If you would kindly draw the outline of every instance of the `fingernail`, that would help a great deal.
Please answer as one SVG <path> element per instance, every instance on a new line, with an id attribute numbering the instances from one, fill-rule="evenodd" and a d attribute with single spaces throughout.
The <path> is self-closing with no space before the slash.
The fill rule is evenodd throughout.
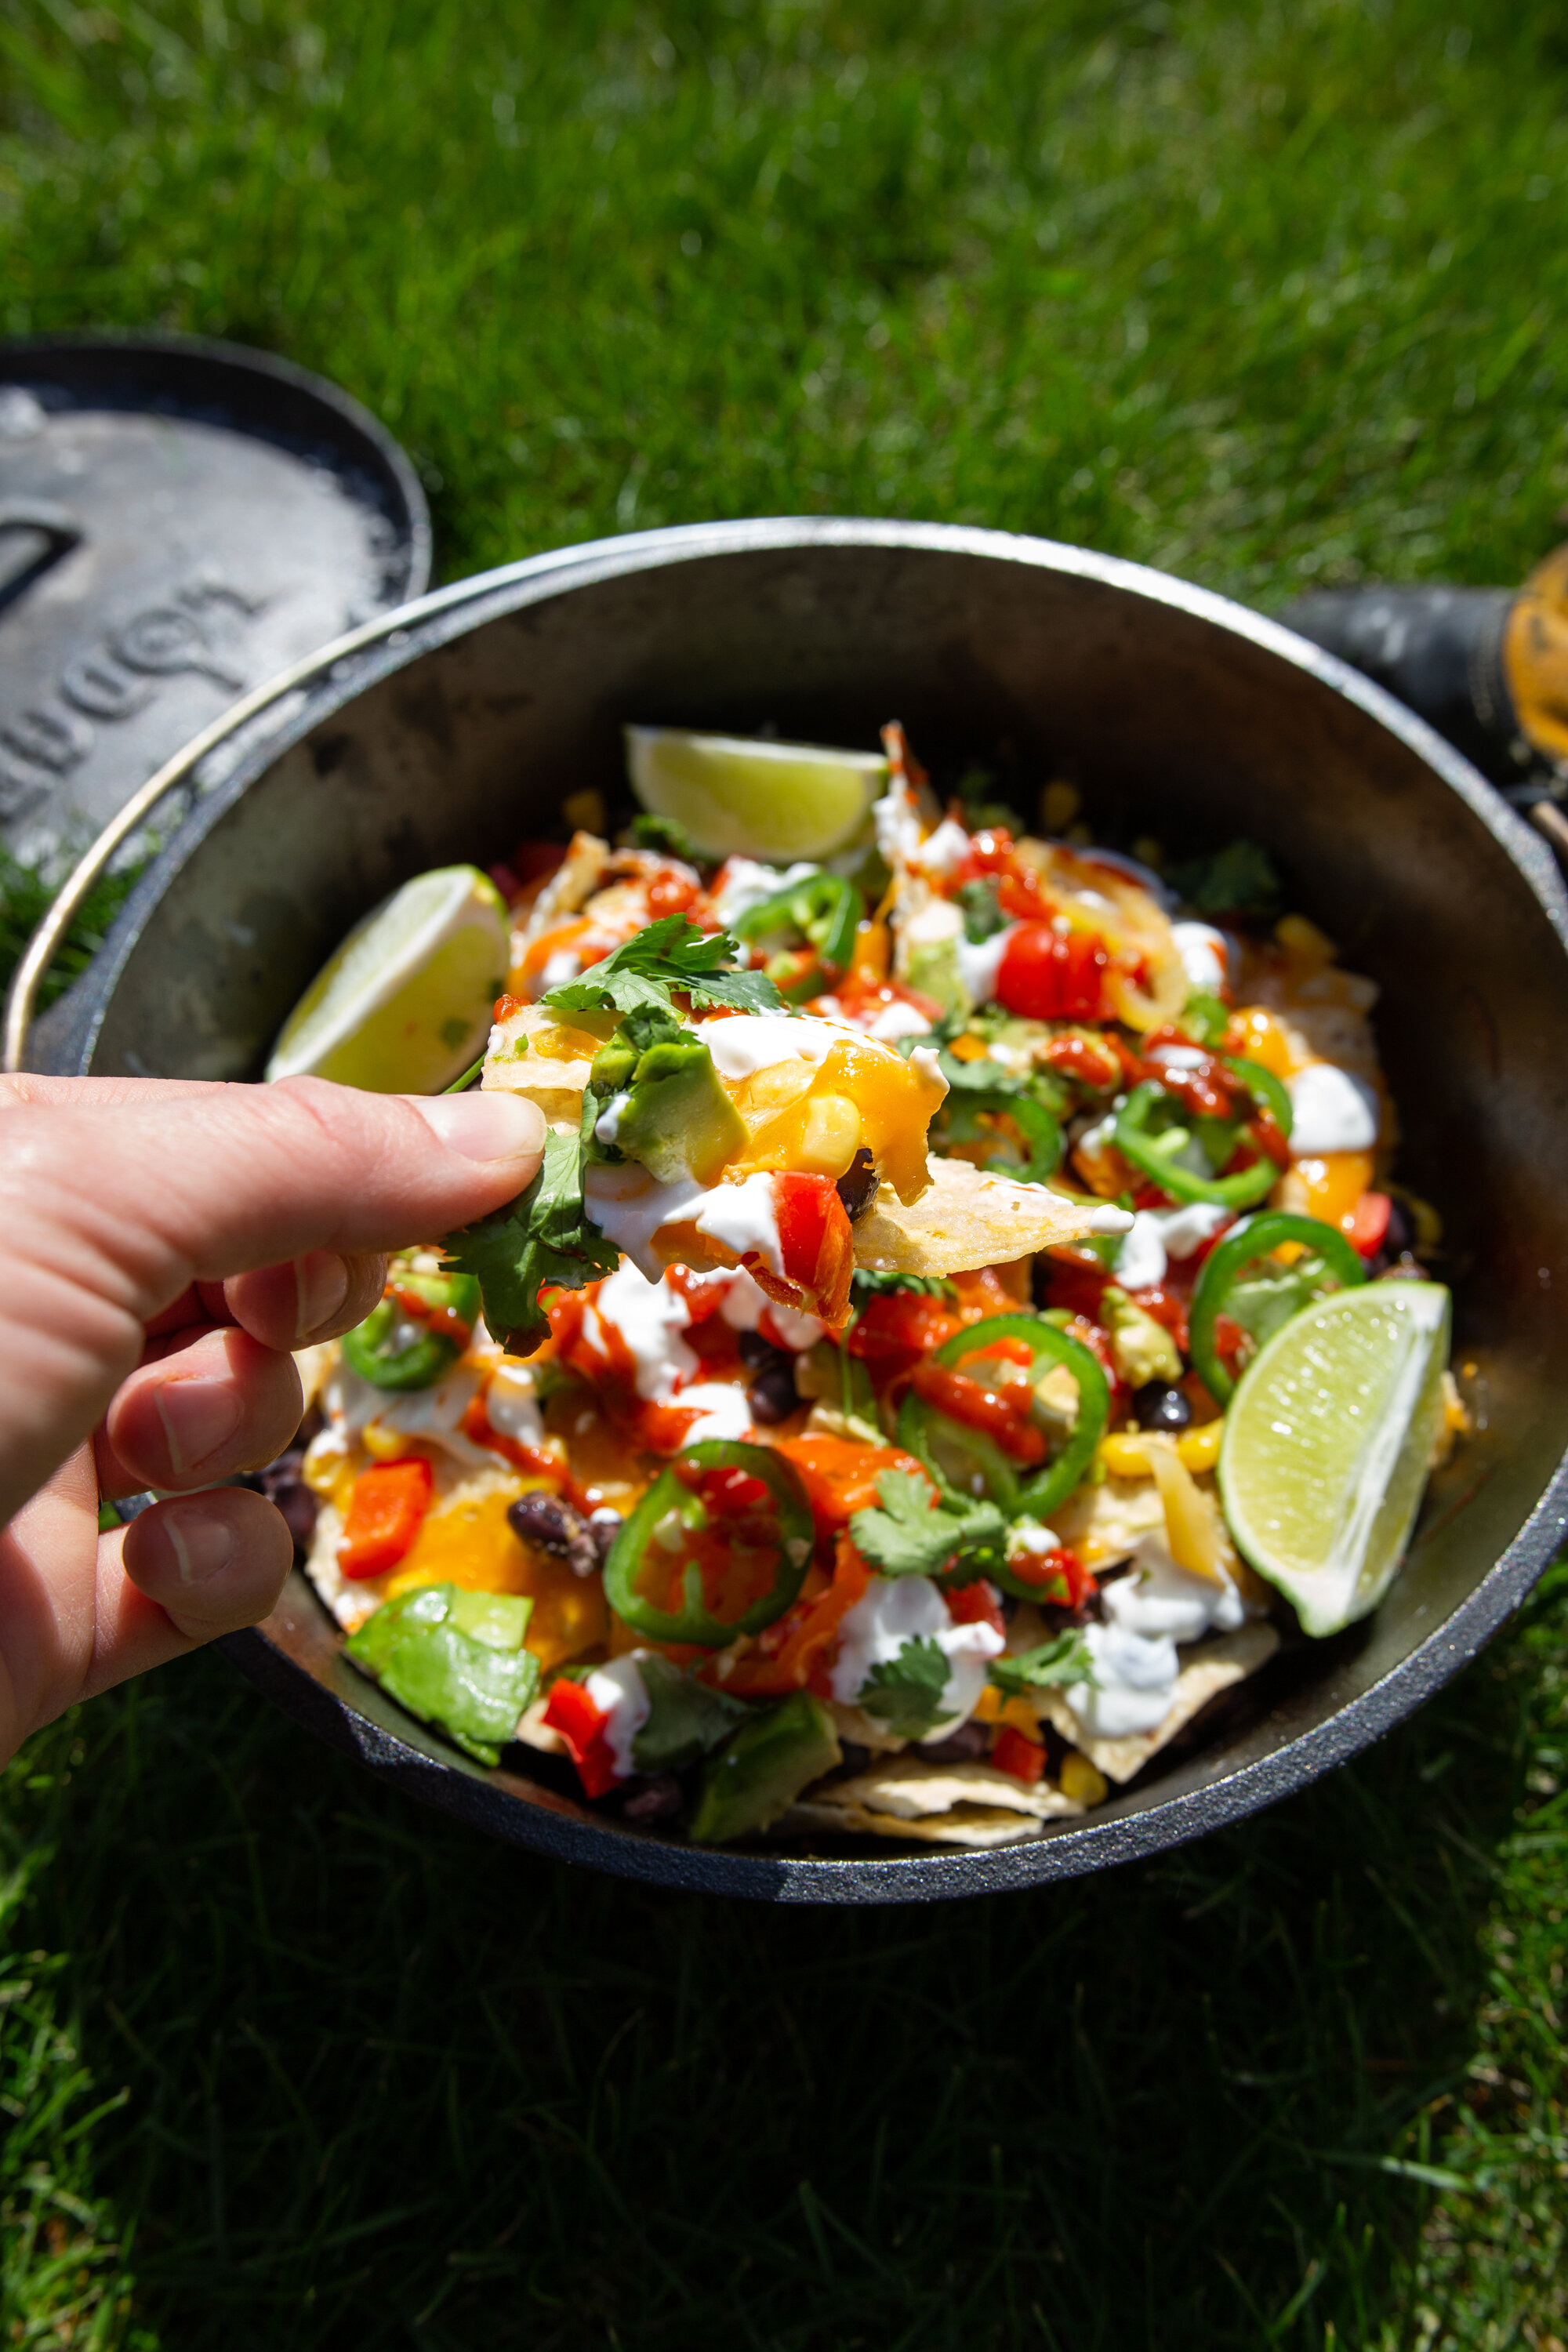
<path id="1" fill-rule="evenodd" d="M 216 1449 L 237 1430 L 244 1402 L 233 1385 L 198 1379 L 187 1379 L 161 1384 L 153 1389 L 153 1399 L 164 1433 L 174 1470 L 181 1475 L 202 1467 Z"/>
<path id="2" fill-rule="evenodd" d="M 415 1108 L 443 1143 L 464 1157 L 479 1162 L 517 1159 L 542 1150 L 546 1128 L 542 1112 L 533 1102 L 510 1092 L 479 1090 L 452 1097 L 410 1097 Z"/>
<path id="3" fill-rule="evenodd" d="M 297 1290 L 296 1341 L 302 1341 L 333 1318 L 344 1304 L 349 1289 L 349 1269 L 341 1256 L 331 1252 L 321 1251 L 309 1254 L 294 1262 Z"/>
<path id="4" fill-rule="evenodd" d="M 234 1533 L 228 1520 L 194 1504 L 178 1509 L 165 1505 L 157 1522 L 169 1541 L 181 1581 L 187 1586 L 209 1580 L 227 1566 L 234 1553 Z"/>

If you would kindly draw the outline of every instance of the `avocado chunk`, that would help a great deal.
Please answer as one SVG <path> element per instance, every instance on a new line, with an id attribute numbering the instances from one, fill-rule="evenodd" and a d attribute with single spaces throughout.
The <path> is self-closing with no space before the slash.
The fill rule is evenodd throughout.
<path id="1" fill-rule="evenodd" d="M 745 1149 L 748 1131 L 720 1082 L 708 1046 L 668 1016 L 651 1013 L 631 1014 L 595 1057 L 589 1081 L 589 1112 L 595 1139 L 616 1155 L 640 1162 L 661 1183 L 689 1177 L 706 1184 Z"/>
<path id="2" fill-rule="evenodd" d="M 514 1737 L 519 1717 L 538 1693 L 539 1662 L 521 1646 L 531 1603 L 521 1597 L 467 1593 L 447 1584 L 417 1589 L 384 1604 L 345 1643 L 345 1654 L 413 1714 L 447 1734 L 455 1744 L 484 1764 L 496 1764 L 502 1746 Z"/>
<path id="3" fill-rule="evenodd" d="M 1115 1286 L 1108 1286 L 1102 1296 L 1104 1311 L 1110 1325 L 1112 1355 L 1118 1374 L 1133 1390 L 1155 1380 L 1173 1384 L 1181 1381 L 1184 1367 L 1171 1333 Z"/>
<path id="4" fill-rule="evenodd" d="M 707 1766 L 689 1835 L 696 1843 L 717 1843 L 765 1829 L 782 1815 L 806 1785 L 840 1763 L 841 1750 L 830 1715 L 819 1700 L 805 1691 L 796 1693 L 763 1715 L 753 1717 Z"/>

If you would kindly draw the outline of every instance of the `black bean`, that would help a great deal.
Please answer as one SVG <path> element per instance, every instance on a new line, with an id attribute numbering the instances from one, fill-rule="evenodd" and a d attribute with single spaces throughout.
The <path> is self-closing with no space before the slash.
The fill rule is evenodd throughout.
<path id="1" fill-rule="evenodd" d="M 521 1540 L 567 1562 L 576 1575 L 586 1576 L 599 1569 L 601 1555 L 586 1518 L 570 1504 L 540 1489 L 515 1499 L 508 1507 L 508 1522 Z"/>
<path id="2" fill-rule="evenodd" d="M 1152 1431 L 1181 1431 L 1191 1423 L 1193 1412 L 1191 1402 L 1181 1388 L 1158 1381 L 1152 1381 L 1138 1388 L 1131 1399 L 1133 1414 L 1141 1428 Z"/>
<path id="3" fill-rule="evenodd" d="M 856 1222 L 869 1207 L 879 1184 L 879 1173 L 868 1150 L 861 1148 L 855 1155 L 847 1171 L 837 1180 L 836 1189 L 851 1223 Z"/>
<path id="4" fill-rule="evenodd" d="M 738 1350 L 742 1362 L 749 1368 L 759 1370 L 768 1368 L 782 1360 L 786 1352 L 771 1341 L 759 1330 L 742 1330 L 738 1335 Z"/>
<path id="5" fill-rule="evenodd" d="M 318 1510 L 317 1497 L 302 1481 L 291 1481 L 279 1485 L 269 1497 L 282 1516 L 298 1549 L 308 1549 L 314 1531 Z"/>
<path id="6" fill-rule="evenodd" d="M 670 1818 L 680 1811 L 683 1800 L 680 1783 L 673 1774 L 661 1774 L 645 1779 L 623 1802 L 623 1818 L 645 1823 Z"/>
<path id="7" fill-rule="evenodd" d="M 1393 1268 L 1413 1266 L 1415 1263 L 1412 1255 L 1415 1238 L 1414 1221 L 1397 1200 L 1391 1200 L 1389 1220 L 1378 1249 L 1366 1266 L 1368 1276 L 1374 1279 L 1386 1276 Z"/>
<path id="8" fill-rule="evenodd" d="M 606 1559 L 623 1524 L 622 1515 L 607 1507 L 595 1508 L 589 1518 L 589 1530 L 595 1546 L 601 1566 Z"/>
<path id="9" fill-rule="evenodd" d="M 990 1733 L 987 1727 L 972 1720 L 962 1725 L 951 1735 L 939 1742 L 921 1744 L 917 1752 L 921 1759 L 940 1764 L 954 1764 L 981 1759 L 989 1751 Z"/>
<path id="10" fill-rule="evenodd" d="M 765 1426 L 775 1425 L 784 1422 L 796 1410 L 798 1400 L 795 1386 L 793 1360 L 786 1360 L 763 1371 L 748 1390 L 748 1405 L 754 1422 Z"/>

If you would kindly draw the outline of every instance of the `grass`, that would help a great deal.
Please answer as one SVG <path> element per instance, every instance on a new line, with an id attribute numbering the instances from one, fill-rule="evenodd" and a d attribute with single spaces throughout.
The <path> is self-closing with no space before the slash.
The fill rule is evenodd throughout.
<path id="1" fill-rule="evenodd" d="M 0 2339 L 20 2346 L 478 2347 L 662 2352 L 712 2339 L 786 2352 L 1213 2346 L 1561 2351 L 1568 2336 L 1562 1931 L 1568 1578 L 1560 1570 L 1519 1627 L 1423 1717 L 1315 1792 L 1194 1850 L 1091 1884 L 931 1912 L 777 1916 L 601 1883 L 498 1851 L 383 1792 L 264 1711 L 218 1659 L 193 1662 L 42 1734 L 0 1784 Z M 888 511 L 1040 530 L 1152 561 L 1273 606 L 1307 586 L 1376 575 L 1512 579 L 1552 541 L 1567 489 L 1568 42 L 1546 1 L 1245 0 L 515 0 L 485 9 L 448 0 L 0 0 L 0 323 L 10 332 L 160 322 L 262 344 L 333 374 L 389 420 L 425 472 L 447 574 L 615 528 L 765 510 Z"/>

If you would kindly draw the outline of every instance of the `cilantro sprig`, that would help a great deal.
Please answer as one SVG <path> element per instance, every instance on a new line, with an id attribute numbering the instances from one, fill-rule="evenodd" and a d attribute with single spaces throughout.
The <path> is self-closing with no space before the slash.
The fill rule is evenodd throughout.
<path id="1" fill-rule="evenodd" d="M 588 1219 L 584 1200 L 582 1148 L 578 1138 L 552 1131 L 546 1134 L 542 1163 L 531 1183 L 512 1204 L 447 1238 L 444 1267 L 473 1276 L 479 1281 L 486 1325 L 513 1353 L 530 1353 L 548 1335 L 548 1319 L 538 1301 L 541 1286 L 580 1288 L 616 1269 L 620 1254 Z"/>
<path id="2" fill-rule="evenodd" d="M 889 1469 L 876 1481 L 880 1507 L 867 1507 L 850 1516 L 850 1536 L 861 1556 L 886 1576 L 918 1575 L 935 1576 L 952 1569 L 962 1580 L 972 1580 L 1002 1559 L 1006 1523 L 995 1504 L 939 1496 L 928 1479 L 919 1474 Z"/>
<path id="3" fill-rule="evenodd" d="M 1010 1695 L 1023 1695 L 1032 1688 L 1081 1683 L 1099 1687 L 1087 1640 L 1081 1627 L 1068 1627 L 1056 1636 L 1028 1652 L 997 1657 L 989 1663 L 989 1679 Z"/>
<path id="4" fill-rule="evenodd" d="M 624 1016 L 647 1007 L 671 1011 L 677 994 L 688 995 L 694 1009 L 724 1007 L 750 1013 L 784 1010 L 778 988 L 763 973 L 722 969 L 740 953 L 738 942 L 726 933 L 704 934 L 682 914 L 674 914 L 648 925 L 574 981 L 552 989 L 540 1001 L 549 1009 L 566 1012 L 616 1011 Z"/>
<path id="5" fill-rule="evenodd" d="M 935 1726 L 942 1716 L 942 1700 L 951 1672 L 950 1663 L 940 1644 L 931 1636 L 916 1636 L 905 1641 L 894 1659 L 875 1665 L 856 1697 L 861 1710 L 881 1723 L 893 1737 L 910 1740 L 922 1739 Z"/>
<path id="6" fill-rule="evenodd" d="M 580 1288 L 616 1269 L 620 1255 L 588 1217 L 584 1196 L 584 1137 L 591 1137 L 600 1090 L 591 1084 L 585 1094 L 583 1133 L 576 1137 L 549 1133 L 542 1166 L 531 1185 L 510 1205 L 447 1238 L 445 1265 L 479 1280 L 486 1326 L 517 1352 L 530 1353 L 548 1333 L 548 1319 L 538 1303 L 541 1286 Z M 576 981 L 549 991 L 540 1002 L 555 1012 L 614 1011 L 622 1017 L 614 1040 L 639 1049 L 658 1036 L 679 1036 L 675 999 L 684 996 L 695 1009 L 723 1007 L 759 1013 L 781 1010 L 784 1003 L 774 984 L 761 973 L 723 969 L 740 950 L 727 933 L 706 935 L 679 913 L 647 925 Z"/>

